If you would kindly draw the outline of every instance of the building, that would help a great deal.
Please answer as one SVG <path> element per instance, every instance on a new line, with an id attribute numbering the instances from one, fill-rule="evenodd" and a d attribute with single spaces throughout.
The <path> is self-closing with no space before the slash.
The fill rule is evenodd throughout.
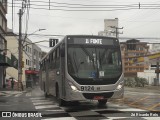
<path id="1" fill-rule="evenodd" d="M 137 57 L 141 56 L 145 56 L 145 55 L 149 54 L 149 47 L 146 42 L 139 42 L 141 41 L 134 39 L 130 39 L 132 40 L 127 40 L 126 42 L 122 42 L 120 43 L 121 45 L 122 60 L 123 64 L 124 76 L 127 77 L 137 77 L 137 72 L 144 72 L 145 69 L 146 71 L 149 67 L 148 65 L 140 63 L 134 64 L 132 64 L 129 62 Z"/>
<path id="2" fill-rule="evenodd" d="M 32 43 L 32 42 L 27 40 L 27 42 L 25 43 L 29 44 L 27 43 L 31 43 L 30 46 L 30 47 L 27 45 L 25 51 L 26 49 L 26 53 L 29 52 L 28 55 L 30 57 L 26 58 L 26 65 L 28 66 L 25 71 L 26 77 L 26 84 L 27 82 L 29 86 L 32 82 L 32 85 L 36 85 L 39 81 L 39 76 L 38 72 L 39 74 L 39 70 L 40 68 L 39 63 L 42 57 L 42 53 L 41 48 L 37 46 L 38 45 Z M 31 47 L 31 51 L 30 49 Z"/>
<path id="3" fill-rule="evenodd" d="M 149 67 L 149 69 L 148 70 L 144 70 L 144 72 L 138 72 L 137 75 L 138 77 L 142 77 L 147 79 L 150 86 L 151 85 L 160 85 L 160 77 L 158 74 L 159 78 L 157 81 L 157 73 L 155 71 L 157 68 L 157 62 L 160 61 L 160 57 L 158 55 L 157 58 L 149 61 L 148 63 Z M 149 50 L 151 54 L 158 53 L 160 53 L 160 44 L 151 44 L 150 46 L 150 50 Z M 160 65 L 159 68 L 160 70 Z"/>
<path id="4" fill-rule="evenodd" d="M 39 62 L 41 58 L 41 54 L 42 52 L 41 50 L 36 44 L 32 43 L 32 41 L 27 38 L 22 42 L 23 46 L 23 55 L 22 62 L 23 66 L 22 71 L 22 81 L 24 88 L 28 85 L 30 86 L 34 84 L 31 83 L 34 81 L 35 78 L 37 81 L 38 77 L 39 67 Z M 8 47 L 7 48 L 9 52 L 10 50 L 10 54 L 7 54 L 9 58 L 11 58 L 13 54 L 18 60 L 18 36 L 15 34 L 14 34 L 11 30 L 7 32 L 6 40 L 7 40 Z M 11 67 L 6 69 L 7 78 L 12 77 L 18 80 L 18 69 L 17 71 L 16 67 Z M 28 83 L 30 84 L 27 84 Z"/>
<path id="5" fill-rule="evenodd" d="M 118 29 L 118 18 L 114 18 L 116 19 L 105 19 L 104 22 L 104 31 L 102 31 L 98 32 L 98 35 L 102 36 L 115 37 L 116 37 L 116 34 L 118 34 L 117 27 Z"/>
<path id="6" fill-rule="evenodd" d="M 10 66 L 9 63 L 10 60 L 6 57 L 7 51 L 7 39 L 6 41 L 5 36 L 7 29 L 7 21 L 6 17 L 7 11 L 7 0 L 0 0 L 0 88 L 5 87 L 5 81 L 6 71 L 6 67 Z"/>
<path id="7" fill-rule="evenodd" d="M 6 36 L 5 37 L 7 41 L 7 57 L 11 59 L 14 55 L 15 59 L 16 61 L 17 59 L 17 61 L 13 62 L 15 64 L 12 68 L 12 65 L 11 67 L 7 67 L 6 70 L 6 79 L 8 79 L 12 77 L 16 79 L 17 81 L 18 79 L 18 46 L 18 42 L 17 35 L 11 32 L 7 32 Z"/>

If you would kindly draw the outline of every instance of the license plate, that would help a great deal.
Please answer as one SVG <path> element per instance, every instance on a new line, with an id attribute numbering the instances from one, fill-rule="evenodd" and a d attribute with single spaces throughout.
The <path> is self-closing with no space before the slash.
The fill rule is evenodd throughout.
<path id="1" fill-rule="evenodd" d="M 102 96 L 94 96 L 95 97 L 92 99 L 96 100 L 100 100 L 105 98 Z"/>
<path id="2" fill-rule="evenodd" d="M 95 90 L 94 86 L 81 86 L 81 91 L 94 91 Z"/>

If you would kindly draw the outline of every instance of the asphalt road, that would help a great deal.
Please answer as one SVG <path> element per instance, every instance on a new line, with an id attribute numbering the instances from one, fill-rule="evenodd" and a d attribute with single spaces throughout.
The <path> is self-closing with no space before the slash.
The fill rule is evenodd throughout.
<path id="1" fill-rule="evenodd" d="M 125 88 L 125 94 L 124 99 L 118 100 L 111 100 L 105 105 L 107 106 L 99 107 L 96 101 L 86 101 L 78 103 L 73 103 L 65 107 L 60 107 L 58 106 L 56 98 L 53 97 L 45 98 L 42 91 L 38 88 L 40 87 L 36 87 L 33 89 L 27 89 L 29 90 L 23 92 L 17 91 L 0 91 L 0 111 L 3 112 L 12 112 L 10 113 L 14 115 L 11 117 L 0 117 L 0 120 L 6 120 L 4 119 L 11 120 L 19 120 L 23 119 L 44 120 L 77 120 L 75 119 L 82 120 L 115 120 L 130 119 L 155 120 L 159 120 L 160 116 L 160 111 L 159 107 L 160 103 L 160 95 L 158 91 L 153 93 L 153 91 L 147 92 L 146 90 L 142 90 L 136 91 L 139 89 L 133 90 L 135 89 Z M 22 116 L 16 117 L 17 114 L 13 114 L 13 112 L 17 112 L 25 118 L 20 117 Z M 151 111 L 156 111 L 154 110 L 158 111 L 155 113 L 153 115 Z M 34 114 L 30 116 L 29 117 L 30 113 Z M 36 118 L 36 113 L 38 113 Z"/>
<path id="2" fill-rule="evenodd" d="M 112 102 L 119 104 L 124 104 L 129 106 L 132 107 L 141 109 L 155 112 L 160 112 L 160 88 L 156 86 L 157 87 L 152 86 L 154 87 L 138 88 L 127 88 L 126 86 L 125 91 L 124 98 L 119 100 L 112 100 Z"/>

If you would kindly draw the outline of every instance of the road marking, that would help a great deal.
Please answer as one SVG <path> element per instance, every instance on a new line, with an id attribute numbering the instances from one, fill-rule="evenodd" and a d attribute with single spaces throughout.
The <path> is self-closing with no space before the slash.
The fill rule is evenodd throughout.
<path id="1" fill-rule="evenodd" d="M 117 109 L 120 111 L 124 111 L 122 112 L 128 111 L 126 112 L 131 111 L 148 111 L 146 110 L 135 108 L 126 108 L 124 109 Z"/>
<path id="2" fill-rule="evenodd" d="M 27 93 L 26 94 L 27 97 L 31 96 L 31 92 Z"/>
<path id="3" fill-rule="evenodd" d="M 152 93 L 154 92 L 150 93 L 151 92 L 147 93 L 141 92 L 136 92 L 126 91 L 125 94 L 136 94 L 134 95 L 140 94 L 147 95 L 151 95 L 155 96 L 156 95 L 160 95 L 159 93 Z"/>
<path id="4" fill-rule="evenodd" d="M 35 106 L 35 109 L 40 109 L 51 108 L 55 108 L 59 106 L 56 105 L 45 105 L 41 106 Z"/>
<path id="5" fill-rule="evenodd" d="M 8 97 L 13 96 L 11 94 L 10 95 L 6 95 L 3 97 Z"/>
<path id="6" fill-rule="evenodd" d="M 159 117 L 141 117 L 142 119 L 151 120 L 159 120 Z"/>
<path id="7" fill-rule="evenodd" d="M 63 117 L 57 118 L 58 117 L 54 118 L 42 119 L 40 120 L 78 120 L 76 118 L 72 117 Z"/>
<path id="8" fill-rule="evenodd" d="M 156 104 L 155 104 L 147 109 L 152 110 L 160 105 L 160 103 Z"/>
<path id="9" fill-rule="evenodd" d="M 18 93 L 20 94 L 15 95 L 15 97 L 18 97 L 24 93 Z"/>
<path id="10" fill-rule="evenodd" d="M 95 115 L 99 115 L 99 113 L 94 111 L 88 110 L 84 111 L 86 110 L 82 111 L 72 112 L 67 113 L 70 114 L 72 116 L 76 117 L 79 116 L 77 117 L 84 116 Z"/>
<path id="11" fill-rule="evenodd" d="M 116 119 L 114 120 L 121 119 L 119 120 L 123 119 L 121 120 L 125 119 L 124 120 L 127 118 L 125 117 L 108 117 L 105 119 L 101 119 L 104 120 L 112 120 Z"/>
<path id="12" fill-rule="evenodd" d="M 35 98 L 29 98 L 33 100 L 38 100 L 45 99 L 45 97 L 37 97 Z"/>
<path id="13" fill-rule="evenodd" d="M 136 103 L 144 100 L 148 98 L 149 96 L 142 98 L 135 101 L 129 104 L 130 105 L 132 105 Z"/>
<path id="14" fill-rule="evenodd" d="M 140 106 L 134 105 L 133 104 L 128 106 L 140 109 L 150 111 L 148 109 Z"/>
<path id="15" fill-rule="evenodd" d="M 32 100 L 33 103 L 42 102 L 48 102 L 48 100 L 42 100 L 44 99 L 40 100 L 39 99 L 37 100 Z"/>
<path id="16" fill-rule="evenodd" d="M 56 112 L 64 111 L 66 110 L 60 109 L 56 110 L 46 110 L 44 111 Z"/>
<path id="17" fill-rule="evenodd" d="M 53 104 L 53 102 L 51 101 L 47 101 L 45 102 L 37 102 L 32 104 L 35 105 L 40 105 L 49 104 Z"/>

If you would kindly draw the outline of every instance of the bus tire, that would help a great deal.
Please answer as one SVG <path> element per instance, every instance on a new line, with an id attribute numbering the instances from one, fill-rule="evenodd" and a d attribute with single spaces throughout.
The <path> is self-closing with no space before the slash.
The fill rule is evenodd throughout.
<path id="1" fill-rule="evenodd" d="M 102 106 L 106 105 L 107 101 L 107 99 L 103 99 L 105 100 L 98 100 L 98 105 Z"/>
<path id="2" fill-rule="evenodd" d="M 58 85 L 56 85 L 56 97 L 58 101 L 59 106 L 65 106 L 66 105 L 66 101 L 64 101 L 64 100 L 60 98 L 60 95 Z"/>

